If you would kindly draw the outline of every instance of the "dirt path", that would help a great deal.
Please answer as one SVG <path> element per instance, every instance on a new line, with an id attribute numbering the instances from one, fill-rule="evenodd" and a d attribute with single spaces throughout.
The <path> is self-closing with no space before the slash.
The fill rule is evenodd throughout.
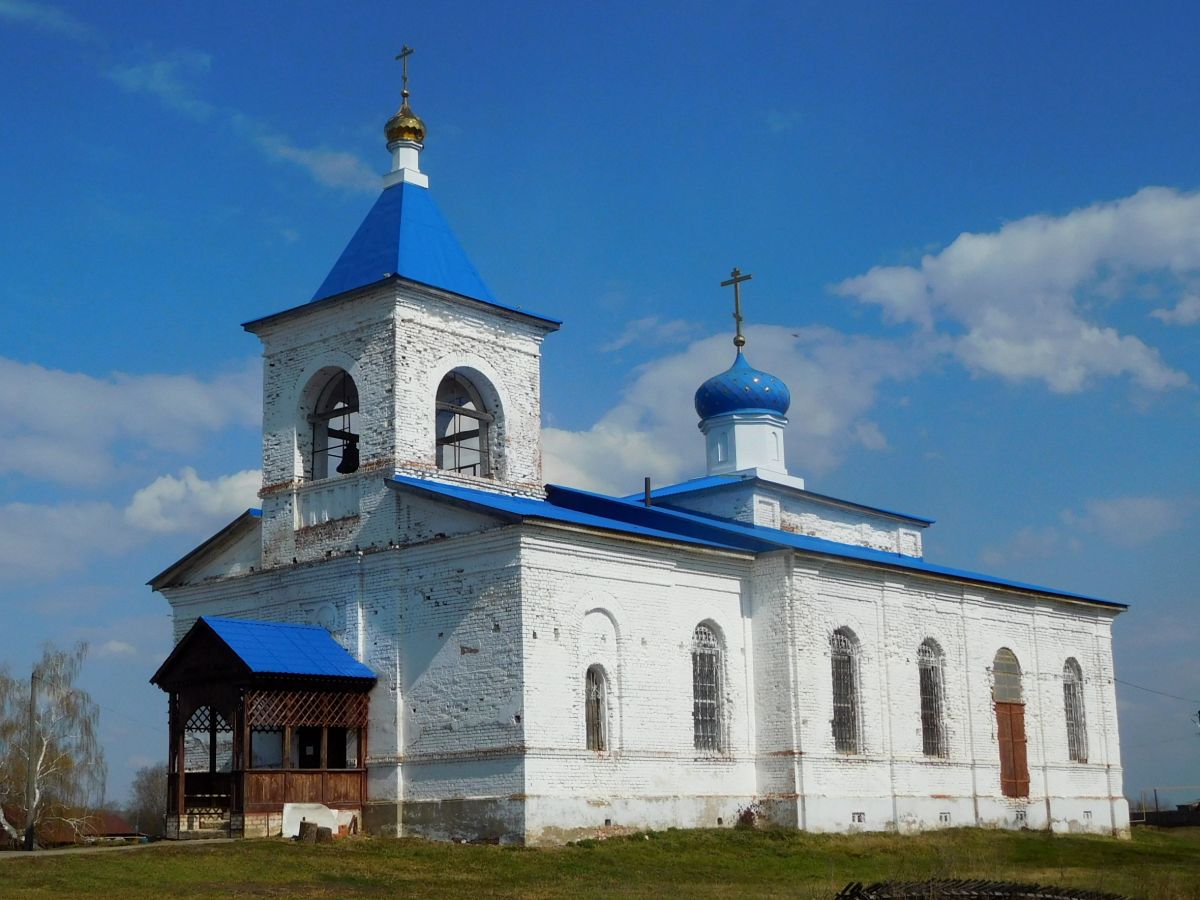
<path id="1" fill-rule="evenodd" d="M 226 837 L 191 841 L 158 841 L 151 843 L 127 844 L 105 846 L 68 847 L 36 851 L 31 853 L 22 851 L 0 852 L 0 861 L 17 858 L 32 859 L 66 855 L 85 854 L 128 851 L 167 846 L 177 847 L 196 846 L 208 846 L 233 842 L 235 840 Z"/>

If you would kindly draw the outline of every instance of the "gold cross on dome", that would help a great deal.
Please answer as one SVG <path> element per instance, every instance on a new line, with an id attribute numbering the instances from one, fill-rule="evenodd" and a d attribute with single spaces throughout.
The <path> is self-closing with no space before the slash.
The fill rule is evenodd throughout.
<path id="1" fill-rule="evenodd" d="M 413 48 L 403 45 L 400 53 L 396 55 L 395 59 L 402 62 L 402 88 L 403 96 L 408 97 L 408 92 L 407 86 L 408 82 L 408 76 L 407 67 L 408 57 L 412 55 L 414 51 Z"/>
<path id="2" fill-rule="evenodd" d="M 740 284 L 753 278 L 752 274 L 742 274 L 738 267 L 734 267 L 731 271 L 731 278 L 720 283 L 722 287 L 733 285 L 734 291 L 734 311 L 733 316 L 736 326 L 736 332 L 733 342 L 739 353 L 746 342 L 742 332 L 743 317 L 741 312 L 740 299 Z"/>

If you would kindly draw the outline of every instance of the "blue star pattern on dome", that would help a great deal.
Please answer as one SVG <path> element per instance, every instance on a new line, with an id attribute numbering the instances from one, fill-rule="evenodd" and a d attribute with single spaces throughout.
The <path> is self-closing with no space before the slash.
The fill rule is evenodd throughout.
<path id="1" fill-rule="evenodd" d="M 756 369 L 749 364 L 743 354 L 739 352 L 728 370 L 705 381 L 695 393 L 695 408 L 698 415 L 703 419 L 726 414 L 758 412 L 784 416 L 790 405 L 790 392 L 786 384 L 776 376 Z"/>

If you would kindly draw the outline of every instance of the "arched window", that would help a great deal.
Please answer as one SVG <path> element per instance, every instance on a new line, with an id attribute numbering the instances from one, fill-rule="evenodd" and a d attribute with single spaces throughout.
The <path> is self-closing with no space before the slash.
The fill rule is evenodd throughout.
<path id="1" fill-rule="evenodd" d="M 487 476 L 491 474 L 489 460 L 489 427 L 495 418 L 486 410 L 478 389 L 461 373 L 452 371 L 445 376 L 439 386 L 436 398 L 436 463 L 439 469 L 475 476 Z"/>
<path id="2" fill-rule="evenodd" d="M 1002 702 L 1023 703 L 1021 680 L 1021 668 L 1015 655 L 1009 648 L 1000 648 L 994 657 L 993 672 L 993 693 L 995 702 Z"/>
<path id="3" fill-rule="evenodd" d="M 694 748 L 705 752 L 718 753 L 723 751 L 722 716 L 722 650 L 716 634 L 708 625 L 700 624 L 694 630 L 692 648 Z"/>
<path id="4" fill-rule="evenodd" d="M 993 660 L 993 696 L 997 719 L 997 735 L 1000 760 L 1000 776 L 1002 795 L 1012 797 L 1026 797 L 1029 793 L 1029 774 L 1028 770 L 1024 707 L 1021 680 L 1021 668 L 1015 655 L 1009 648 L 999 648 Z"/>
<path id="5" fill-rule="evenodd" d="M 839 628 L 832 635 L 830 641 L 833 696 L 833 710 L 832 727 L 836 752 L 854 754 L 861 752 L 860 706 L 859 687 L 859 643 L 853 632 L 847 628 Z"/>
<path id="6" fill-rule="evenodd" d="M 351 474 L 359 469 L 359 398 L 355 382 L 345 371 L 337 370 L 319 391 L 312 413 L 307 416 L 312 428 L 312 447 L 307 476 L 313 479 L 322 479 L 334 474 Z"/>
<path id="7" fill-rule="evenodd" d="M 944 757 L 948 754 L 943 705 L 944 697 L 944 656 L 940 647 L 934 639 L 927 639 L 919 646 L 917 655 L 919 680 L 923 754 L 932 757 Z"/>
<path id="8" fill-rule="evenodd" d="M 608 704 L 606 679 L 603 669 L 600 665 L 592 665 L 586 670 L 585 681 L 585 718 L 586 746 L 590 750 L 603 752 L 609 750 L 608 731 Z"/>
<path id="9" fill-rule="evenodd" d="M 1063 678 L 1065 714 L 1069 755 L 1070 760 L 1077 762 L 1087 762 L 1088 750 L 1082 671 L 1076 659 L 1068 658 L 1064 666 Z"/>

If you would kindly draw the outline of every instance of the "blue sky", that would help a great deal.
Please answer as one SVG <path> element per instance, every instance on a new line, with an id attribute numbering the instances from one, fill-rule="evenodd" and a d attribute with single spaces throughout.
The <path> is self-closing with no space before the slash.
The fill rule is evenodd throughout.
<path id="1" fill-rule="evenodd" d="M 928 559 L 1130 602 L 1115 631 L 1118 677 L 1185 698 L 1200 698 L 1196 624 L 1200 295 L 1200 81 L 1193 41 L 1200 18 L 1191 4 L 783 4 L 299 4 L 144 3 L 0 1 L 0 58 L 5 59 L 0 194 L 0 409 L 8 426 L 0 454 L 0 658 L 22 672 L 43 640 L 92 642 L 84 680 L 102 706 L 112 797 L 125 796 L 131 769 L 165 755 L 165 701 L 146 681 L 169 647 L 167 604 L 143 583 L 254 500 L 258 461 L 258 343 L 238 323 L 308 299 L 371 204 L 387 162 L 381 127 L 399 100 L 398 46 L 411 43 L 413 104 L 430 129 L 422 162 L 437 200 L 496 296 L 566 320 L 544 349 L 546 477 L 596 489 L 635 490 L 646 472 L 660 482 L 698 474 L 704 462 L 690 397 L 697 384 L 729 363 L 729 297 L 717 285 L 735 263 L 756 276 L 745 292 L 750 359 L 792 386 L 789 464 L 815 490 L 937 518 L 926 540 Z M 1120 687 L 1127 788 L 1200 783 L 1200 746 L 1194 704 Z"/>

